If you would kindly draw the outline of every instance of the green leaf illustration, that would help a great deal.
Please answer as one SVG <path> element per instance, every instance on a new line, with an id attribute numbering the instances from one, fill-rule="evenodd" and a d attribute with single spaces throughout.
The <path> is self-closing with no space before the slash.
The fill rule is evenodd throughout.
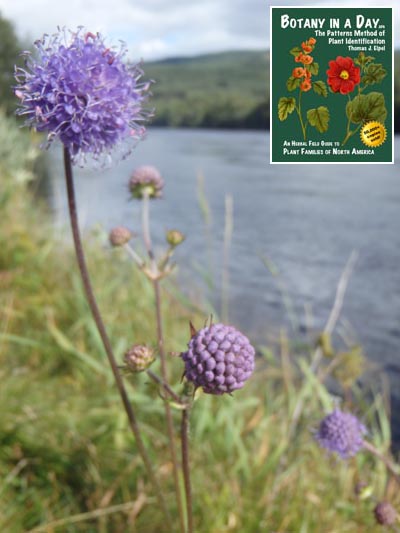
<path id="1" fill-rule="evenodd" d="M 301 53 L 303 52 L 301 48 L 299 47 L 295 47 L 290 50 L 290 54 L 291 54 L 296 57 Z"/>
<path id="2" fill-rule="evenodd" d="M 298 88 L 301 82 L 301 79 L 299 78 L 295 78 L 292 76 L 291 75 L 288 79 L 286 84 L 289 91 L 293 91 L 297 88 Z"/>
<path id="3" fill-rule="evenodd" d="M 362 83 L 366 85 L 370 85 L 381 82 L 387 74 L 386 70 L 382 64 L 377 64 L 373 63 L 368 65 L 365 70 L 365 74 L 362 78 Z"/>
<path id="4" fill-rule="evenodd" d="M 351 118 L 352 122 L 357 124 L 363 122 L 375 120 L 383 124 L 387 116 L 387 108 L 386 110 L 384 95 L 378 92 L 372 92 L 366 95 L 359 95 L 347 104 L 346 109 L 347 118 Z"/>
<path id="5" fill-rule="evenodd" d="M 317 81 L 317 82 L 313 82 L 312 85 L 314 92 L 325 97 L 327 97 L 328 93 L 327 87 L 324 81 Z"/>
<path id="6" fill-rule="evenodd" d="M 324 106 L 321 106 L 315 109 L 311 109 L 307 111 L 307 118 L 310 124 L 316 128 L 320 133 L 326 132 L 328 129 L 328 125 L 330 117 L 328 108 Z"/>
<path id="7" fill-rule="evenodd" d="M 314 62 L 309 65 L 308 64 L 308 69 L 311 74 L 314 75 L 318 75 L 319 69 L 319 64 L 315 62 Z"/>
<path id="8" fill-rule="evenodd" d="M 287 98 L 285 97 L 281 97 L 278 103 L 278 115 L 280 120 L 283 121 L 287 119 L 288 115 L 294 111 L 296 105 L 296 101 L 295 98 L 291 97 Z"/>
<path id="9" fill-rule="evenodd" d="M 354 63 L 363 67 L 368 63 L 374 60 L 375 58 L 371 56 L 367 56 L 366 57 L 365 52 L 361 51 L 356 59 L 354 59 Z"/>

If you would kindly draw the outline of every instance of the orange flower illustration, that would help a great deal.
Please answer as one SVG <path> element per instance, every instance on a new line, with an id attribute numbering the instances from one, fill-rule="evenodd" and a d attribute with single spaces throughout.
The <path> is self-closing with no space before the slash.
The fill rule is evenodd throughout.
<path id="1" fill-rule="evenodd" d="M 312 46 L 316 44 L 316 39 L 312 37 L 313 38 L 308 39 L 307 43 L 310 45 L 312 45 Z"/>
<path id="2" fill-rule="evenodd" d="M 295 67 L 292 72 L 292 76 L 295 78 L 301 78 L 306 76 L 306 69 L 305 69 L 301 67 Z"/>
<path id="3" fill-rule="evenodd" d="M 313 57 L 309 55 L 301 55 L 301 61 L 303 64 L 308 65 L 312 63 L 313 61 Z"/>
<path id="4" fill-rule="evenodd" d="M 304 80 L 300 85 L 300 90 L 304 92 L 305 92 L 309 91 L 312 87 L 312 83 L 311 83 L 310 79 L 304 79 Z"/>
<path id="5" fill-rule="evenodd" d="M 314 47 L 309 44 L 309 41 L 301 43 L 301 46 L 305 54 L 312 52 L 313 48 Z"/>

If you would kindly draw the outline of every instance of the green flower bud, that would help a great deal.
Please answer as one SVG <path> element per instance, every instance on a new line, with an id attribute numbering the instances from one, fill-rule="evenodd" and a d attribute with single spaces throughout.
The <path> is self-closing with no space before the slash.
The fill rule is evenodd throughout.
<path id="1" fill-rule="evenodd" d="M 185 235 L 178 230 L 168 230 L 166 234 L 166 238 L 167 242 L 170 246 L 175 247 L 182 243 L 185 239 Z"/>

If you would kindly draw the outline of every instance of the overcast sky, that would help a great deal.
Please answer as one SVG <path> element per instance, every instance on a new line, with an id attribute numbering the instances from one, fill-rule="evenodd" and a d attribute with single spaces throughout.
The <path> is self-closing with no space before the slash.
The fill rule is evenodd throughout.
<path id="1" fill-rule="evenodd" d="M 267 49 L 269 41 L 269 7 L 271 3 L 263 0 L 68 0 L 0 0 L 0 11 L 3 17 L 7 18 L 13 22 L 19 36 L 27 41 L 33 41 L 44 33 L 53 33 L 59 25 L 73 29 L 82 24 L 91 32 L 99 31 L 113 41 L 121 39 L 127 43 L 135 58 L 147 60 L 173 56 L 188 55 L 238 49 Z M 291 5 L 328 6 L 375 7 L 381 3 L 370 0 L 339 0 L 332 2 L 322 1 L 316 2 L 304 0 L 298 3 L 289 0 L 273 1 L 271 5 Z M 399 0 L 385 0 L 382 5 L 394 8 L 394 28 L 400 28 Z M 396 46 L 400 46 L 400 35 L 396 35 Z"/>

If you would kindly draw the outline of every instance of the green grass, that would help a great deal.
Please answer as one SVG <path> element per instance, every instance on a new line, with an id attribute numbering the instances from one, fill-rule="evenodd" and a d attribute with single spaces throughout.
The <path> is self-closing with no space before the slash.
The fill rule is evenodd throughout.
<path id="1" fill-rule="evenodd" d="M 100 341 L 83 294 L 72 249 L 56 239 L 44 207 L 6 169 L 11 152 L 3 157 L 0 175 L 1 220 L 0 225 L 0 406 L 0 531 L 15 533 L 32 530 L 48 532 L 152 533 L 167 531 L 133 441 Z M 326 455 L 313 440 L 312 433 L 326 410 L 333 406 L 329 392 L 308 371 L 312 350 L 303 346 L 295 350 L 289 345 L 282 357 L 260 346 L 256 372 L 246 386 L 232 397 L 215 397 L 199 394 L 192 411 L 190 441 L 196 533 L 273 533 L 345 533 L 381 531 L 372 520 L 373 498 L 359 499 L 354 494 L 355 483 L 361 480 L 370 485 L 375 499 L 386 497 L 395 505 L 400 505 L 399 489 L 390 481 L 383 465 L 364 452 L 345 464 Z M 96 237 L 86 244 L 95 289 L 119 362 L 126 348 L 139 341 L 156 345 L 153 295 L 149 284 L 120 251 L 111 251 Z M 158 390 L 142 374 L 129 379 L 129 394 L 139 419 L 147 445 L 177 527 L 177 513 L 162 405 Z M 189 336 L 188 319 L 201 327 L 207 312 L 194 311 L 172 283 L 163 295 L 167 351 L 183 351 Z M 389 452 L 390 430 L 383 396 L 377 392 L 369 402 L 358 389 L 352 390 L 356 409 L 370 429 L 370 438 L 381 451 Z M 296 432 L 289 437 L 291 416 L 300 396 L 306 397 L 304 412 Z M 174 377 L 175 389 L 179 392 L 182 364 L 179 358 L 170 356 L 169 366 Z M 178 433 L 180 413 L 174 410 L 174 422 Z M 32 163 L 21 159 L 21 171 Z"/>

